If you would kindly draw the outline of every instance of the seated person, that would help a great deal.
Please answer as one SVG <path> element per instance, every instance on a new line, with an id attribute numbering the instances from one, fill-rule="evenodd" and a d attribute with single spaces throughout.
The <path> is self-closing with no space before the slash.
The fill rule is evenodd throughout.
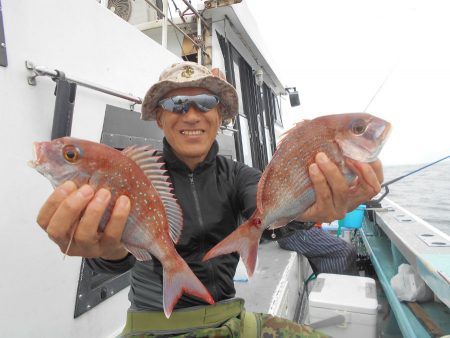
<path id="1" fill-rule="evenodd" d="M 355 247 L 338 237 L 320 228 L 314 227 L 309 230 L 299 230 L 294 232 L 290 235 L 282 238 L 278 240 L 279 246 L 283 249 L 295 251 L 307 258 L 315 274 L 324 273 L 329 273 L 353 275 L 357 275 L 358 273 L 356 262 L 357 255 Z"/>

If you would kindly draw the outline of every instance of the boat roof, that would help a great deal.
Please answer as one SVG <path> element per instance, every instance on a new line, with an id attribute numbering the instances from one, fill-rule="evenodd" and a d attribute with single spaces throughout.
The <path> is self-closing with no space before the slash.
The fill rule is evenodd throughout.
<path id="1" fill-rule="evenodd" d="M 203 16 L 208 19 L 210 19 L 214 22 L 225 20 L 230 24 L 233 31 L 237 32 L 243 44 L 252 54 L 254 61 L 248 63 L 256 70 L 262 67 L 264 74 L 264 78 L 265 82 L 269 83 L 276 94 L 285 94 L 285 86 L 276 74 L 280 74 L 276 69 L 275 59 L 269 55 L 269 48 L 266 47 L 265 42 L 258 29 L 257 23 L 245 2 L 238 4 L 216 8 L 210 11 L 204 11 Z"/>

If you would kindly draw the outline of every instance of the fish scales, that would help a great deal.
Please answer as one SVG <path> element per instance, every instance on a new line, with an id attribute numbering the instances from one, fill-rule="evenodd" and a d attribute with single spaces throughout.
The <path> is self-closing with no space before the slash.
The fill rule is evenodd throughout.
<path id="1" fill-rule="evenodd" d="M 298 124 L 288 132 L 286 144 L 282 142 L 273 159 L 267 168 L 268 173 L 263 186 L 258 188 L 258 197 L 261 201 L 258 206 L 259 210 L 264 210 L 265 214 L 273 214 L 275 210 L 279 210 L 277 214 L 281 213 L 290 216 L 298 215 L 314 202 L 315 196 L 309 176 L 308 167 L 313 163 L 315 155 L 320 151 L 326 153 L 330 158 L 334 162 L 343 168 L 344 164 L 344 158 L 340 152 L 338 146 L 333 140 L 333 134 L 331 129 L 325 127 L 316 121 L 312 121 L 310 124 L 302 123 Z M 263 217 L 267 222 L 261 225 L 268 228 L 272 223 L 276 216 L 267 218 Z M 283 208 L 292 210 L 294 215 L 289 215 Z M 300 204 L 297 208 L 293 205 Z M 347 178 L 350 180 L 355 176 Z M 302 203 L 297 202 L 301 200 Z M 264 209 L 262 205 L 266 206 Z"/>
<path id="2" fill-rule="evenodd" d="M 372 162 L 376 159 L 390 131 L 390 123 L 366 113 L 351 113 L 323 116 L 299 123 L 286 133 L 270 162 L 265 169 L 258 184 L 256 206 L 254 214 L 236 230 L 210 250 L 202 260 L 207 260 L 217 256 L 237 251 L 240 255 L 251 277 L 254 271 L 259 240 L 264 230 L 282 227 L 299 216 L 315 202 L 315 194 L 309 175 L 309 166 L 315 161 L 315 157 L 318 152 L 325 152 L 330 160 L 334 162 L 349 183 L 355 179 L 356 175 L 346 164 L 345 159 L 349 158 L 363 162 Z"/>
<path id="3" fill-rule="evenodd" d="M 34 147 L 37 160 L 30 162 L 31 166 L 50 180 L 55 188 L 67 180 L 73 180 L 77 185 L 90 184 L 96 191 L 103 187 L 111 191 L 111 200 L 99 224 L 99 230 L 103 231 L 111 215 L 112 209 L 118 197 L 124 195 L 129 197 L 131 204 L 130 213 L 121 238 L 124 247 L 139 260 L 143 261 L 151 259 L 153 254 L 163 265 L 163 307 L 165 315 L 169 317 L 176 303 L 184 292 L 200 298 L 211 304 L 215 301 L 186 263 L 179 255 L 174 246 L 180 236 L 183 224 L 182 211 L 171 191 L 171 184 L 152 185 L 153 179 L 160 182 L 167 181 L 166 171 L 159 169 L 165 164 L 160 162 L 160 158 L 152 155 L 154 151 L 147 147 L 130 147 L 121 152 L 102 144 L 68 137 L 64 137 L 50 142 L 35 142 Z"/>

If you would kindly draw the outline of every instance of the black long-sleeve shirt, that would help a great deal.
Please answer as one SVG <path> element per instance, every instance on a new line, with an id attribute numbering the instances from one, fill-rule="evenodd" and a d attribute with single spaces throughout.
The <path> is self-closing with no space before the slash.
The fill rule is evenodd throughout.
<path id="1" fill-rule="evenodd" d="M 239 226 L 242 218 L 249 218 L 255 210 L 257 185 L 261 175 L 260 171 L 239 162 L 234 161 L 218 154 L 218 146 L 215 142 L 205 159 L 193 172 L 175 156 L 164 138 L 163 157 L 174 188 L 174 192 L 183 211 L 184 225 L 179 242 L 174 247 L 209 291 L 216 302 L 234 297 L 235 293 L 233 279 L 239 258 L 237 253 L 220 256 L 206 262 L 201 262 L 204 255 L 213 247 Z M 121 261 L 107 261 L 99 258 L 87 260 L 88 265 L 97 272 L 120 273 L 131 269 L 131 285 L 129 296 L 132 310 L 162 310 L 162 266 L 156 258 L 145 262 L 138 261 L 130 254 Z M 201 299 L 184 294 L 176 304 L 175 309 L 205 304 Z M 270 239 L 276 239 L 305 226 L 297 223 L 277 230 L 275 238 L 271 238 L 274 233 L 270 231 L 271 237 L 265 236 Z"/>
<path id="2" fill-rule="evenodd" d="M 175 247 L 178 252 L 209 291 L 216 301 L 232 298 L 235 294 L 233 278 L 239 258 L 237 253 L 221 256 L 206 262 L 201 261 L 204 255 L 214 246 L 239 226 L 241 216 L 248 219 L 256 208 L 256 189 L 261 173 L 257 170 L 239 162 L 234 161 L 218 154 L 218 146 L 216 141 L 204 160 L 193 172 L 174 155 L 168 143 L 164 140 L 163 157 L 174 188 L 174 192 L 183 211 L 184 223 L 180 239 Z M 131 269 L 131 286 L 129 294 L 132 309 L 143 310 L 162 310 L 162 266 L 156 258 L 145 262 L 138 261 L 129 254 L 124 260 L 116 262 L 107 261 L 102 259 L 88 259 L 87 263 L 96 271 L 113 273 L 124 272 Z M 201 299 L 184 294 L 177 303 L 175 309 L 198 305 L 205 304 Z"/>

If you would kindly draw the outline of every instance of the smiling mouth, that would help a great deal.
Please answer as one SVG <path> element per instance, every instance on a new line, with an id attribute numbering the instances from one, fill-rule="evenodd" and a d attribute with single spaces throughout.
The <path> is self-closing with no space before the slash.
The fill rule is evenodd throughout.
<path id="1" fill-rule="evenodd" d="M 198 136 L 203 134 L 206 132 L 203 130 L 182 130 L 179 132 L 183 135 L 190 136 Z"/>

